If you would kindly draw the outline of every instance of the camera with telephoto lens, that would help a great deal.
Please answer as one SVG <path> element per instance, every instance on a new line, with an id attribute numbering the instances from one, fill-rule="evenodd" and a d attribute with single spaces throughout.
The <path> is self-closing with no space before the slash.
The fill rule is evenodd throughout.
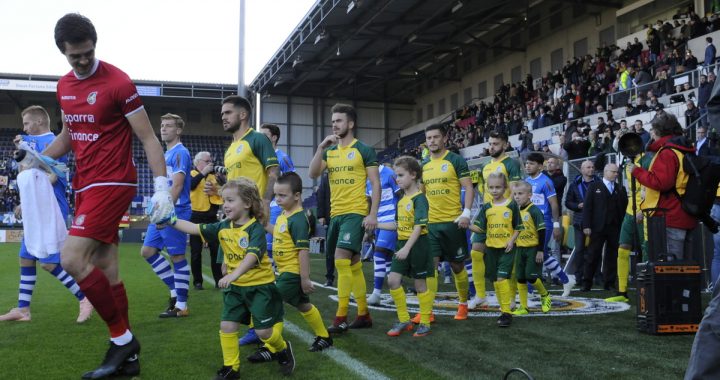
<path id="1" fill-rule="evenodd" d="M 214 168 L 214 172 L 217 174 L 227 175 L 227 168 L 223 166 L 215 166 Z"/>

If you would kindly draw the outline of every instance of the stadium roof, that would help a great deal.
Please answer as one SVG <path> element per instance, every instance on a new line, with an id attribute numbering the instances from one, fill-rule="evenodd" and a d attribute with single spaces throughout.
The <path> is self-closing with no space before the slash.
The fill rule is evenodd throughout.
<path id="1" fill-rule="evenodd" d="M 343 98 L 400 103 L 413 103 L 419 82 L 430 79 L 460 81 L 457 66 L 460 57 L 475 50 L 500 51 L 524 51 L 528 41 L 527 34 L 521 39 L 521 32 L 553 15 L 528 21 L 530 9 L 542 3 L 549 3 L 562 10 L 570 6 L 589 7 L 621 7 L 620 1 L 538 0 L 319 0 L 249 86 L 250 90 L 263 94 Z"/>

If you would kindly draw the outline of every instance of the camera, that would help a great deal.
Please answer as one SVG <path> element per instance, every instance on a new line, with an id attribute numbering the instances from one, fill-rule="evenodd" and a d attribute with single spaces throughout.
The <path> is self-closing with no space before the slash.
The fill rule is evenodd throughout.
<path id="1" fill-rule="evenodd" d="M 226 167 L 222 166 L 214 166 L 214 172 L 217 174 L 227 175 L 228 170 L 227 169 Z"/>

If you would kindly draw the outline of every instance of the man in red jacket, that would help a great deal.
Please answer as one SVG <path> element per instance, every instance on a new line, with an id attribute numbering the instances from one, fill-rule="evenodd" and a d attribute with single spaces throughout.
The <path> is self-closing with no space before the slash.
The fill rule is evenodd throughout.
<path id="1" fill-rule="evenodd" d="M 643 210 L 657 207 L 667 209 L 665 216 L 667 231 L 667 252 L 669 256 L 680 260 L 684 258 L 684 253 L 689 244 L 690 231 L 696 227 L 698 220 L 683 211 L 678 194 L 684 194 L 688 176 L 683 169 L 682 161 L 684 154 L 694 154 L 693 146 L 683 137 L 683 130 L 674 115 L 659 111 L 651 123 L 651 141 L 648 147 L 648 151 L 657 152 L 648 170 L 628 164 L 632 174 L 640 184 L 646 187 L 645 198 L 641 206 Z"/>

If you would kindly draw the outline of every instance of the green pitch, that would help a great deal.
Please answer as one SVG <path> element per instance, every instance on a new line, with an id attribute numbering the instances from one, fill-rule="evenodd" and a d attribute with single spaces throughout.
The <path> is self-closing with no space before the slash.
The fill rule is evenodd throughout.
<path id="1" fill-rule="evenodd" d="M 374 328 L 352 331 L 335 339 L 335 348 L 326 353 L 310 353 L 304 340 L 311 332 L 297 311 L 286 307 L 286 320 L 304 332 L 289 326 L 283 335 L 293 343 L 297 365 L 292 377 L 296 379 L 353 379 L 366 377 L 351 369 L 364 366 L 389 378 L 398 379 L 454 378 L 499 379 L 511 368 L 521 367 L 538 379 L 652 379 L 681 378 L 687 364 L 693 336 L 650 336 L 635 331 L 635 306 L 628 311 L 601 315 L 530 318 L 515 318 L 510 329 L 498 329 L 493 318 L 471 318 L 465 321 L 455 321 L 449 316 L 439 316 L 430 336 L 414 339 L 409 333 L 394 339 L 384 334 L 396 318 L 394 312 L 372 311 Z M 122 244 L 121 249 L 121 273 L 129 295 L 131 324 L 142 345 L 140 379 L 211 379 L 222 363 L 218 334 L 221 305 L 220 293 L 206 282 L 204 291 L 190 290 L 190 317 L 177 320 L 161 320 L 156 316 L 165 308 L 168 296 L 166 288 L 139 254 L 140 244 Z M 0 367 L 3 379 L 79 379 L 82 373 L 95 368 L 102 359 L 107 346 L 107 329 L 97 313 L 84 325 L 76 325 L 77 301 L 56 279 L 38 267 L 38 280 L 33 297 L 31 322 L 0 322 Z M 0 244 L 0 313 L 16 306 L 19 274 L 17 252 L 20 244 Z M 244 359 L 255 347 L 242 347 L 240 372 L 243 378 L 280 378 L 277 363 L 251 365 Z M 328 297 L 334 291 L 317 287 L 311 299 L 328 323 L 333 319 L 336 304 Z M 312 255 L 313 280 L 324 282 L 324 258 Z M 364 263 L 369 292 L 372 287 L 372 263 Z M 349 366 L 339 364 L 343 357 L 351 357 Z M 440 291 L 453 291 L 452 286 L 440 284 Z M 610 292 L 595 292 L 593 296 L 606 298 Z M 355 310 L 351 307 L 350 318 L 354 318 Z"/>

